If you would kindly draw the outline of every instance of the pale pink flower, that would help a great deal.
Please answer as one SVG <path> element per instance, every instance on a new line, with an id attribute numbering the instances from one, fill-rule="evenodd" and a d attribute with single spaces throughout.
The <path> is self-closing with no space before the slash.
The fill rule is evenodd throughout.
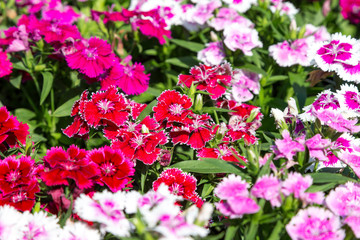
<path id="1" fill-rule="evenodd" d="M 311 157 L 317 158 L 320 161 L 328 161 L 328 157 L 326 155 L 326 149 L 330 147 L 331 143 L 331 140 L 329 139 L 322 139 L 321 135 L 320 134 L 316 134 L 316 135 L 306 141 L 306 146 L 308 147 L 310 156 Z"/>
<path id="2" fill-rule="evenodd" d="M 261 77 L 261 75 L 256 73 L 245 70 L 239 69 L 234 69 L 232 76 L 232 81 L 233 83 L 231 91 L 230 99 L 233 99 L 240 103 L 246 102 L 252 99 L 253 99 L 254 94 L 258 94 L 260 90 L 260 83 L 259 81 Z"/>
<path id="3" fill-rule="evenodd" d="M 326 125 L 339 132 L 356 133 L 360 131 L 360 126 L 356 125 L 358 123 L 358 119 L 348 119 L 344 118 L 342 113 L 340 112 L 336 112 L 329 109 L 327 110 L 323 110 L 316 113 L 315 115 L 320 121 L 322 125 Z"/>
<path id="4" fill-rule="evenodd" d="M 229 8 L 221 8 L 218 13 L 216 17 L 212 19 L 209 23 L 209 25 L 215 29 L 215 30 L 220 31 L 224 29 L 225 27 L 234 23 L 237 23 L 247 28 L 252 28 L 255 26 L 254 25 L 251 21 L 244 17 L 239 15 L 237 11 L 235 9 Z"/>
<path id="5" fill-rule="evenodd" d="M 274 13 L 277 11 L 279 11 L 280 15 L 286 15 L 291 19 L 293 19 L 295 16 L 299 11 L 299 10 L 295 8 L 295 7 L 292 3 L 288 2 L 286 2 L 278 1 L 273 3 L 276 3 L 272 6 L 270 6 L 270 10 Z"/>
<path id="6" fill-rule="evenodd" d="M 257 47 L 262 47 L 263 45 L 261 41 L 259 39 L 258 32 L 254 29 L 249 28 L 245 28 L 241 25 L 236 23 L 225 27 L 224 32 L 224 38 L 225 36 L 224 42 L 227 47 L 232 51 L 237 51 L 235 50 L 239 49 L 247 56 L 251 56 L 254 54 L 250 51 Z"/>
<path id="7" fill-rule="evenodd" d="M 351 167 L 357 176 L 360 177 L 360 152 L 356 151 L 351 153 L 347 151 L 343 151 L 338 154 L 339 159 Z"/>
<path id="8" fill-rule="evenodd" d="M 311 24 L 306 24 L 305 27 L 305 32 L 304 37 L 308 37 L 313 36 L 315 41 L 316 42 L 329 40 L 330 38 L 330 34 L 327 30 L 325 26 L 323 26 L 317 27 Z"/>
<path id="9" fill-rule="evenodd" d="M 215 204 L 218 210 L 223 214 L 232 218 L 241 218 L 245 214 L 252 214 L 258 212 L 260 208 L 257 204 L 253 199 L 249 197 L 249 193 L 247 189 L 249 185 L 239 176 L 232 174 L 223 179 L 214 190 L 215 195 L 221 199 L 221 202 Z"/>
<path id="10" fill-rule="evenodd" d="M 256 197 L 265 199 L 269 201 L 273 207 L 280 207 L 281 205 L 281 197 L 280 193 L 281 185 L 280 181 L 274 176 L 272 175 L 267 176 L 265 175 L 258 179 L 254 185 L 251 190 L 251 194 Z"/>
<path id="11" fill-rule="evenodd" d="M 257 4 L 257 1 L 255 0 L 223 0 L 223 2 L 229 4 L 229 7 L 234 9 L 241 13 L 243 13 L 250 9 L 251 5 Z"/>
<path id="12" fill-rule="evenodd" d="M 294 140 L 292 139 L 288 130 L 283 130 L 282 135 L 283 139 L 276 139 L 275 142 L 275 146 L 271 146 L 273 147 L 271 148 L 274 152 L 276 156 L 274 159 L 285 158 L 286 158 L 290 161 L 292 161 L 297 152 L 301 152 L 305 151 L 305 146 L 304 148 L 305 141 L 305 137 L 306 136 L 302 135 Z"/>
<path id="13" fill-rule="evenodd" d="M 67 223 L 63 229 L 60 239 L 63 240 L 100 240 L 101 238 L 99 231 L 95 229 L 90 228 L 89 226 L 84 223 L 80 222 L 71 223 L 67 222 Z"/>
<path id="14" fill-rule="evenodd" d="M 360 237 L 360 216 L 351 216 L 347 217 L 344 221 L 344 223 L 345 223 L 350 227 L 354 234 L 357 239 L 359 239 Z"/>
<path id="15" fill-rule="evenodd" d="M 341 240 L 345 238 L 345 231 L 341 229 L 341 224 L 339 218 L 329 211 L 322 208 L 316 207 L 308 207 L 310 208 L 300 210 L 291 220 L 286 226 L 287 233 L 289 234 L 292 239 L 297 240 Z"/>
<path id="16" fill-rule="evenodd" d="M 276 44 L 269 47 L 269 55 L 272 56 L 279 66 L 286 67 L 287 67 L 298 64 L 304 66 L 310 66 L 310 61 L 312 60 L 308 57 L 307 52 L 309 48 L 309 40 L 305 38 L 301 39 L 297 39 L 291 42 L 285 41 L 281 43 Z"/>
<path id="17" fill-rule="evenodd" d="M 22 214 L 15 209 L 15 208 L 8 205 L 4 205 L 0 207 L 0 239 L 13 240 L 17 240 L 20 238 L 21 234 L 20 229 L 23 227 L 24 223 L 22 219 Z"/>
<path id="18" fill-rule="evenodd" d="M 330 191 L 330 192 L 326 198 L 326 203 L 328 208 L 334 213 L 342 217 L 350 216 L 351 215 L 360 216 L 360 185 L 356 183 L 351 182 L 347 182 L 345 185 L 341 185 L 334 189 Z"/>
<path id="19" fill-rule="evenodd" d="M 226 56 L 225 53 L 223 45 L 221 41 L 217 42 L 212 42 L 207 44 L 205 49 L 202 50 L 198 52 L 197 58 L 201 61 L 205 63 L 207 65 L 220 65 L 223 61 Z"/>
<path id="20" fill-rule="evenodd" d="M 344 36 L 340 33 L 336 33 L 330 36 L 332 37 L 327 41 L 314 43 L 309 50 L 309 57 L 314 60 L 315 64 L 324 71 L 336 71 L 344 64 L 353 66 L 357 65 L 360 59 L 360 45 L 359 40 L 354 39 L 349 36 Z"/>
<path id="21" fill-rule="evenodd" d="M 282 190 L 281 188 L 282 193 L 286 196 L 293 194 L 295 198 L 301 198 L 307 189 L 311 186 L 313 181 L 311 177 L 309 175 L 303 176 L 299 173 L 295 172 L 290 172 L 292 173 L 289 173 L 287 178 L 282 184 Z"/>

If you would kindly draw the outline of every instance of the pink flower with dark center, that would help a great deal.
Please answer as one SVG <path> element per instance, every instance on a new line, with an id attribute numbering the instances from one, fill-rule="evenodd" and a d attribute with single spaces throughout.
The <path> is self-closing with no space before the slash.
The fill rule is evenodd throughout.
<path id="1" fill-rule="evenodd" d="M 112 86 L 105 91 L 99 91 L 91 95 L 91 100 L 84 102 L 83 118 L 89 126 L 97 127 L 109 121 L 113 123 L 118 126 L 122 124 L 128 119 L 129 115 L 127 109 L 128 105 L 124 96 L 118 93 L 116 87 Z"/>
<path id="2" fill-rule="evenodd" d="M 0 151 L 4 151 L 8 149 L 9 148 L 17 147 L 18 145 L 18 141 L 22 144 L 26 144 L 26 138 L 29 133 L 28 128 L 29 130 L 29 126 L 26 124 L 19 122 L 15 116 L 10 115 L 5 106 L 0 108 Z"/>
<path id="3" fill-rule="evenodd" d="M 88 160 L 96 164 L 100 172 L 99 177 L 95 178 L 95 182 L 101 185 L 105 185 L 109 187 L 111 191 L 116 192 L 124 188 L 126 184 L 128 184 L 131 179 L 130 176 L 133 176 L 135 171 L 133 163 L 120 152 L 122 151 L 112 149 L 106 145 L 105 147 L 97 149 L 90 151 L 87 157 Z"/>
<path id="4" fill-rule="evenodd" d="M 258 212 L 260 208 L 255 201 L 251 198 L 247 188 L 248 188 L 248 184 L 238 176 L 231 174 L 220 182 L 214 190 L 214 194 L 220 198 L 221 202 L 215 204 L 218 210 L 223 214 L 230 217 L 231 219 L 236 218 L 241 218 L 245 214 L 252 214 Z"/>
<path id="5" fill-rule="evenodd" d="M 162 92 L 160 96 L 158 97 L 158 101 L 157 105 L 153 109 L 154 113 L 154 117 L 156 121 L 160 123 L 166 121 L 170 123 L 174 122 L 183 123 L 185 118 L 192 112 L 190 109 L 192 105 L 191 99 L 188 96 L 180 94 L 179 92 L 172 90 L 169 90 Z"/>
<path id="6" fill-rule="evenodd" d="M 339 217 L 335 215 L 331 212 L 322 208 L 316 207 L 308 207 L 310 208 L 300 210 L 291 220 L 286 226 L 286 230 L 292 239 L 297 239 L 320 240 L 341 240 L 345 238 L 345 231 L 341 229 L 341 223 Z"/>
<path id="7" fill-rule="evenodd" d="M 303 135 L 293 140 L 288 130 L 284 130 L 282 133 L 283 140 L 277 139 L 275 141 L 275 146 L 270 147 L 274 152 L 276 156 L 275 157 L 274 159 L 285 158 L 289 160 L 290 161 L 292 161 L 297 152 L 301 152 L 305 151 L 305 146 L 304 148 L 305 140 L 305 136 Z"/>
<path id="8" fill-rule="evenodd" d="M 66 151 L 59 147 L 54 147 L 48 150 L 44 158 L 45 170 L 40 175 L 45 184 L 49 186 L 64 185 L 68 186 L 69 184 L 68 180 L 70 179 L 74 180 L 77 186 L 81 189 L 93 187 L 94 178 L 100 173 L 95 163 L 89 161 L 86 157 L 86 150 L 80 149 L 75 145 L 71 145 Z"/>
<path id="9" fill-rule="evenodd" d="M 251 190 L 251 194 L 256 197 L 265 199 L 266 200 L 270 201 L 271 205 L 274 207 L 280 207 L 281 205 L 281 194 L 280 196 L 281 183 L 276 177 L 272 175 L 268 176 L 264 175 L 258 179 L 254 185 Z"/>
<path id="10" fill-rule="evenodd" d="M 224 32 L 224 43 L 231 51 L 235 51 L 239 49 L 247 56 L 252 56 L 253 54 L 251 50 L 257 47 L 262 47 L 263 45 L 261 41 L 259 39 L 258 32 L 254 29 L 249 28 L 245 28 L 239 24 L 235 23 L 225 27 Z"/>
<path id="11" fill-rule="evenodd" d="M 7 54 L 1 50 L 0 51 L 0 64 L 2 67 L 0 69 L 0 78 L 10 74 L 12 73 L 12 64 L 8 58 Z"/>
<path id="12" fill-rule="evenodd" d="M 76 47 L 77 47 L 77 52 L 65 56 L 68 64 L 71 69 L 79 69 L 80 72 L 86 75 L 91 78 L 94 78 L 98 76 L 103 73 L 114 65 L 116 59 L 111 47 L 107 42 L 101 39 L 93 37 L 88 40 L 83 42 L 79 42 Z"/>
<path id="13" fill-rule="evenodd" d="M 195 177 L 194 177 L 189 174 L 183 173 L 180 169 L 172 168 L 173 169 L 168 169 L 162 172 L 157 180 L 153 182 L 153 188 L 156 192 L 162 183 L 168 186 L 171 193 L 178 196 L 182 196 L 185 199 L 192 201 L 198 205 L 202 205 L 203 201 L 196 192 L 197 181 Z"/>
<path id="14" fill-rule="evenodd" d="M 341 64 L 345 64 L 354 66 L 359 63 L 360 57 L 360 45 L 358 40 L 354 39 L 349 36 L 344 36 L 339 33 L 331 35 L 331 39 L 328 41 L 316 43 L 312 46 L 309 52 L 310 56 L 321 69 L 325 71 L 334 71 L 338 69 Z"/>

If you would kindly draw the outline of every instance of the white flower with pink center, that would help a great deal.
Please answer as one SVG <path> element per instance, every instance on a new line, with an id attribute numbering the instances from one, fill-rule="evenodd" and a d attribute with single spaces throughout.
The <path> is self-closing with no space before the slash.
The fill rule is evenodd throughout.
<path id="1" fill-rule="evenodd" d="M 341 223 L 339 217 L 335 215 L 331 212 L 322 208 L 316 207 L 308 207 L 310 208 L 300 210 L 291 220 L 286 226 L 286 230 L 292 239 L 323 240 L 341 240 L 345 238 L 345 231 L 341 229 Z"/>
<path id="2" fill-rule="evenodd" d="M 24 212 L 23 216 L 24 220 L 24 226 L 20 232 L 21 237 L 18 239 L 35 239 L 39 240 L 58 239 L 61 230 L 58 224 L 58 219 L 54 216 L 47 216 L 47 213 L 41 211 L 36 213 L 32 214 L 28 212 Z"/>
<path id="3" fill-rule="evenodd" d="M 295 16 L 299 11 L 299 10 L 295 8 L 295 7 L 292 3 L 288 2 L 285 2 L 279 1 L 273 4 L 275 5 L 271 6 L 270 5 L 270 10 L 274 13 L 278 11 L 279 11 L 280 15 L 286 15 L 291 19 L 293 19 Z"/>
<path id="4" fill-rule="evenodd" d="M 247 11 L 253 5 L 257 4 L 257 1 L 255 0 L 223 0 L 223 2 L 228 4 L 230 8 L 237 10 L 238 12 L 243 13 Z"/>
<path id="5" fill-rule="evenodd" d="M 233 24 L 229 26 L 227 26 L 224 30 L 224 35 L 225 37 L 224 42 L 227 47 L 232 51 L 237 51 L 235 50 L 239 49 L 247 56 L 252 56 L 253 54 L 251 50 L 257 47 L 262 47 L 263 45 L 261 41 L 259 39 L 258 33 L 255 29 L 245 28 L 242 26 L 238 24 Z"/>
<path id="6" fill-rule="evenodd" d="M 20 239 L 21 234 L 20 229 L 24 226 L 24 222 L 22 218 L 22 214 L 15 209 L 15 208 L 8 205 L 4 205 L 0 207 L 0 239 L 9 240 L 15 240 Z"/>
<path id="7" fill-rule="evenodd" d="M 340 106 L 345 109 L 343 110 L 347 117 L 355 117 L 360 116 L 360 94 L 358 89 L 356 86 L 352 85 L 343 84 L 342 86 L 341 84 L 341 89 L 337 91 L 337 93 L 340 105 Z"/>
<path id="8" fill-rule="evenodd" d="M 63 240 L 100 240 L 101 238 L 100 234 L 97 230 L 90 228 L 87 224 L 80 222 L 71 223 L 73 222 L 67 222 L 66 226 L 63 229 L 60 239 Z"/>
<path id="9" fill-rule="evenodd" d="M 235 9 L 229 8 L 221 8 L 218 13 L 217 16 L 210 21 L 209 24 L 212 27 L 217 31 L 221 31 L 222 30 L 227 26 L 234 23 L 237 23 L 247 28 L 254 28 L 254 24 L 248 19 L 244 17 L 239 15 L 239 14 Z"/>
<path id="10" fill-rule="evenodd" d="M 358 40 L 354 39 L 349 36 L 344 36 L 340 33 L 336 33 L 331 35 L 331 39 L 327 41 L 317 43 L 312 46 L 309 51 L 309 57 L 314 60 L 316 65 L 324 71 L 336 71 L 344 64 L 353 66 L 357 65 L 360 59 L 360 43 Z"/>

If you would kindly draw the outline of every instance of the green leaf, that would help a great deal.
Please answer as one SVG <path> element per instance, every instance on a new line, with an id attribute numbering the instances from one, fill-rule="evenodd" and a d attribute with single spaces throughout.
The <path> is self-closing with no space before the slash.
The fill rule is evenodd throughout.
<path id="1" fill-rule="evenodd" d="M 152 111 L 153 107 L 157 104 L 157 100 L 156 99 L 154 100 L 150 103 L 149 103 L 145 109 L 141 112 L 136 120 L 139 122 L 140 122 L 147 116 L 149 116 Z"/>
<path id="2" fill-rule="evenodd" d="M 238 225 L 236 226 L 229 226 L 226 231 L 225 240 L 231 240 L 235 239 L 235 236 L 240 226 Z"/>
<path id="3" fill-rule="evenodd" d="M 237 111 L 226 109 L 214 107 L 203 107 L 202 110 L 203 112 L 212 113 L 214 112 L 212 111 L 223 112 L 235 112 Z"/>
<path id="4" fill-rule="evenodd" d="M 22 75 L 20 75 L 14 78 L 12 78 L 11 77 L 10 82 L 15 88 L 20 89 L 21 85 Z"/>
<path id="5" fill-rule="evenodd" d="M 13 65 L 12 64 L 13 68 L 13 69 L 22 70 L 28 72 L 29 72 L 28 68 L 26 68 L 23 62 L 15 58 L 11 58 L 11 61 Z"/>
<path id="6" fill-rule="evenodd" d="M 313 192 L 326 191 L 332 189 L 338 185 L 337 183 L 333 182 L 334 183 L 330 183 L 319 185 L 313 185 L 309 187 L 306 191 L 307 192 Z"/>
<path id="7" fill-rule="evenodd" d="M 280 219 L 276 224 L 269 238 L 267 239 L 270 240 L 278 240 L 280 239 L 282 234 L 281 234 L 284 228 L 284 225 Z"/>
<path id="8" fill-rule="evenodd" d="M 40 105 L 42 104 L 49 94 L 51 89 L 53 85 L 53 75 L 49 72 L 42 72 L 43 80 L 43 84 L 41 93 L 40 98 Z"/>
<path id="9" fill-rule="evenodd" d="M 274 84 L 275 82 L 287 80 L 289 77 L 285 75 L 275 75 L 277 76 L 272 76 L 267 80 L 265 85 L 264 86 L 264 87 L 267 86 Z"/>
<path id="10" fill-rule="evenodd" d="M 73 105 L 75 101 L 79 99 L 79 96 L 75 96 L 63 104 L 54 111 L 52 115 L 55 117 L 61 117 L 70 116 L 71 110 Z"/>
<path id="11" fill-rule="evenodd" d="M 36 115 L 33 111 L 23 108 L 20 108 L 16 109 L 14 113 L 15 113 L 15 115 L 18 119 L 18 120 L 22 122 L 26 122 L 30 120 L 36 116 Z"/>
<path id="12" fill-rule="evenodd" d="M 343 184 L 349 181 L 357 182 L 356 181 L 356 180 L 352 178 L 346 177 L 340 174 L 328 173 L 311 173 L 307 175 L 310 175 L 313 179 L 313 183 L 315 184 L 328 183 L 332 183 Z"/>
<path id="13" fill-rule="evenodd" d="M 188 41 L 184 40 L 176 39 L 169 39 L 169 40 L 177 45 L 187 49 L 194 52 L 198 52 L 203 49 L 204 49 L 204 44 L 202 44 L 195 42 Z"/>
<path id="14" fill-rule="evenodd" d="M 261 176 L 270 174 L 270 165 L 272 161 L 274 155 L 271 155 L 265 164 L 261 169 L 258 175 L 258 178 L 262 177 Z"/>
<path id="15" fill-rule="evenodd" d="M 187 56 L 186 57 L 172 58 L 166 60 L 166 62 L 179 67 L 186 68 L 190 68 L 198 63 L 198 61 L 195 57 Z"/>
<path id="16" fill-rule="evenodd" d="M 262 76 L 266 76 L 267 74 L 264 70 L 252 64 L 246 64 L 242 66 L 240 66 L 241 69 L 245 69 L 255 73 L 261 74 Z"/>
<path id="17" fill-rule="evenodd" d="M 250 177 L 244 174 L 240 169 L 240 168 L 229 162 L 222 160 L 210 158 L 203 158 L 203 160 L 195 160 L 183 161 L 175 164 L 170 167 L 173 168 L 178 168 L 184 170 L 182 171 L 190 172 L 207 174 L 224 173 L 231 173 L 236 174 L 241 176 L 245 179 L 250 179 Z"/>

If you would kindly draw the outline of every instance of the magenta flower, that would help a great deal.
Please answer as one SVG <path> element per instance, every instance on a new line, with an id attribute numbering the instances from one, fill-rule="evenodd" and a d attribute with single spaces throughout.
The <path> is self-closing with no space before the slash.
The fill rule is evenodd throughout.
<path id="1" fill-rule="evenodd" d="M 337 93 L 340 105 L 344 108 L 344 112 L 350 117 L 359 116 L 360 114 L 360 95 L 359 91 L 357 87 L 353 85 L 343 84 L 342 86 L 341 84 L 341 89 L 337 91 Z"/>
<path id="2" fill-rule="evenodd" d="M 264 175 L 258 179 L 254 185 L 251 190 L 251 194 L 256 197 L 265 199 L 266 200 L 270 201 L 271 205 L 274 207 L 280 207 L 281 205 L 281 197 L 280 193 L 281 185 L 280 181 L 274 176 L 272 175 L 268 176 Z"/>
<path id="3" fill-rule="evenodd" d="M 292 173 L 289 173 L 287 178 L 282 184 L 282 190 L 281 188 L 282 193 L 286 196 L 293 194 L 295 198 L 301 198 L 307 189 L 311 186 L 313 181 L 311 177 L 307 174 L 304 178 L 300 173 L 294 172 L 290 172 Z"/>
<path id="4" fill-rule="evenodd" d="M 106 41 L 95 37 L 93 37 L 85 41 L 79 42 L 77 45 L 77 52 L 67 55 L 66 56 L 66 60 L 70 68 L 75 69 L 79 69 L 80 72 L 86 75 L 91 78 L 94 78 L 105 72 L 105 71 L 113 66 L 116 59 L 111 47 Z"/>
<path id="5" fill-rule="evenodd" d="M 330 147 L 331 143 L 331 140 L 329 139 L 322 139 L 321 135 L 320 134 L 316 134 L 316 135 L 306 141 L 306 146 L 308 147 L 310 155 L 310 157 L 312 157 L 316 158 L 320 161 L 328 161 L 328 157 L 326 155 L 326 149 Z"/>
<path id="6" fill-rule="evenodd" d="M 339 132 L 352 133 L 356 133 L 360 131 L 360 126 L 356 125 L 359 121 L 356 119 L 351 120 L 344 118 L 342 114 L 341 113 L 329 110 L 323 110 L 323 111 L 316 113 L 316 117 L 321 121 L 322 125 L 326 125 Z"/>
<path id="7" fill-rule="evenodd" d="M 344 18 L 349 20 L 350 21 L 355 24 L 359 24 L 360 22 L 360 16 L 359 12 L 360 6 L 360 1 L 358 0 L 340 0 L 339 4 L 341 8 L 341 13 Z"/>
<path id="8" fill-rule="evenodd" d="M 300 210 L 296 216 L 292 218 L 290 222 L 286 226 L 286 230 L 292 239 L 297 240 L 303 239 L 304 240 L 341 240 L 345 238 L 345 231 L 341 229 L 341 224 L 339 218 L 329 211 L 322 208 L 316 207 L 308 207 L 310 208 Z"/>
<path id="9" fill-rule="evenodd" d="M 1 64 L 0 73 L 0 78 L 10 74 L 12 73 L 12 64 L 8 58 L 7 54 L 1 50 L 0 51 L 0 66 Z"/>
<path id="10" fill-rule="evenodd" d="M 340 152 L 338 155 L 339 159 L 341 160 L 353 169 L 353 170 L 358 177 L 360 177 L 360 154 L 358 151 L 351 153 L 347 151 L 343 151 L 345 152 Z"/>
<path id="11" fill-rule="evenodd" d="M 236 23 L 231 25 L 224 28 L 224 38 L 225 36 L 224 42 L 227 47 L 232 51 L 237 51 L 235 50 L 239 49 L 247 56 L 251 56 L 253 55 L 251 51 L 253 49 L 257 47 L 262 47 L 263 45 L 261 41 L 259 39 L 258 32 L 254 29 L 249 28 L 245 28 L 239 24 Z"/>
<path id="12" fill-rule="evenodd" d="M 223 214 L 232 218 L 241 218 L 245 214 L 252 214 L 258 212 L 260 208 L 257 204 L 253 199 L 249 197 L 249 193 L 247 189 L 249 185 L 239 176 L 232 174 L 221 181 L 214 190 L 215 195 L 220 198 L 221 202 L 215 204 L 218 210 Z"/>
<path id="13" fill-rule="evenodd" d="M 288 130 L 284 130 L 282 133 L 283 140 L 277 139 L 275 141 L 275 146 L 272 146 L 272 150 L 273 150 L 276 156 L 274 159 L 285 158 L 286 158 L 290 161 L 292 161 L 297 152 L 301 152 L 306 150 L 304 146 L 305 142 L 305 136 L 303 135 L 299 137 L 294 140 L 292 139 Z"/>

